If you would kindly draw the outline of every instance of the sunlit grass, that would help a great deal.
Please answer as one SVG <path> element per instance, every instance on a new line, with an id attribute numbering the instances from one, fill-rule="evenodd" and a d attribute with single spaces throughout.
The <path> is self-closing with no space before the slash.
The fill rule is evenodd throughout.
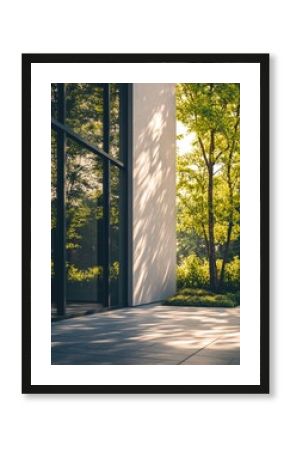
<path id="1" fill-rule="evenodd" d="M 221 307 L 235 307 L 239 305 L 240 301 L 240 296 L 239 292 L 233 293 L 215 293 L 202 289 L 196 288 L 192 289 L 190 288 L 186 288 L 179 291 L 175 295 L 170 297 L 164 301 L 164 305 L 179 306 L 186 306 Z"/>

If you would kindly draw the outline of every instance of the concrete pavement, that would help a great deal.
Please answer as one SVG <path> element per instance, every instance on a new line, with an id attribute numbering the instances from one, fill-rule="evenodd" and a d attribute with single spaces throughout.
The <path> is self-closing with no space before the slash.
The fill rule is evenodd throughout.
<path id="1" fill-rule="evenodd" d="M 177 365 L 181 364 L 200 365 L 216 364 L 221 365 L 233 365 L 240 364 L 240 308 L 212 308 L 178 307 L 155 305 L 148 305 L 134 308 L 125 308 L 87 316 L 74 318 L 52 323 L 52 364 L 92 365 L 124 365 L 130 364 L 135 365 Z"/>

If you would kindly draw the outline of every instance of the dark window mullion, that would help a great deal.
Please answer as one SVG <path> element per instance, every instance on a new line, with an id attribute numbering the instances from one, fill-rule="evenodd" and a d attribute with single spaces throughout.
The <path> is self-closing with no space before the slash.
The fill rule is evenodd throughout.
<path id="1" fill-rule="evenodd" d="M 57 311 L 58 315 L 64 315 L 66 310 L 66 253 L 65 249 L 66 243 L 65 205 L 65 143 L 66 139 L 65 132 L 59 128 L 57 131 L 57 208 L 56 241 L 55 264 L 56 292 L 56 297 Z M 64 123 L 65 119 L 65 85 L 59 82 L 57 86 L 58 92 L 57 116 L 59 123 Z"/>
<path id="2" fill-rule="evenodd" d="M 67 126 L 52 118 L 51 122 L 52 128 L 56 130 L 58 133 L 58 131 L 62 131 L 72 140 L 77 142 L 77 143 L 85 148 L 90 151 L 94 153 L 98 156 L 102 158 L 105 158 L 110 160 L 112 164 L 114 164 L 120 168 L 124 168 L 124 163 L 113 157 L 107 152 L 101 150 L 96 147 L 88 142 L 76 133 L 74 132 Z"/>
<path id="3" fill-rule="evenodd" d="M 121 238 L 124 242 L 122 249 L 122 261 L 123 265 L 122 274 L 124 278 L 123 291 L 123 305 L 132 306 L 132 181 L 132 98 L 132 84 L 120 84 L 120 91 L 121 95 L 120 102 L 121 117 L 120 130 L 121 135 L 120 142 L 120 158 L 124 161 L 125 169 L 121 174 L 122 178 L 121 197 Z"/>
<path id="4" fill-rule="evenodd" d="M 129 269 L 126 262 L 128 258 L 126 240 L 128 228 L 127 215 L 128 188 L 127 184 L 128 176 L 127 170 L 126 171 L 120 171 L 120 231 L 119 229 L 121 246 L 120 247 L 120 271 L 119 275 L 121 282 L 121 300 L 123 305 L 128 305 L 128 276 L 127 271 Z M 128 141 L 127 137 L 128 131 L 128 84 L 120 84 L 120 155 L 120 159 L 125 163 L 126 170 L 128 166 Z"/>
<path id="5" fill-rule="evenodd" d="M 103 164 L 103 201 L 104 233 L 104 241 L 103 243 L 104 247 L 103 251 L 104 259 L 103 279 L 104 285 L 104 297 L 105 305 L 109 307 L 111 306 L 110 291 L 110 252 L 111 248 L 110 237 L 110 160 L 104 157 Z M 103 147 L 105 153 L 109 154 L 110 138 L 110 97 L 109 86 L 107 83 L 104 88 L 103 95 Z"/>

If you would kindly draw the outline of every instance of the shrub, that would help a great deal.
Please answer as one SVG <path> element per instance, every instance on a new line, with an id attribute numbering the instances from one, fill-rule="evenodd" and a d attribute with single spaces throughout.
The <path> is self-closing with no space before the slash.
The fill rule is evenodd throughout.
<path id="1" fill-rule="evenodd" d="M 200 258 L 194 253 L 183 259 L 182 263 L 177 268 L 177 289 L 192 288 L 202 288 L 209 289 L 210 284 L 209 275 L 209 265 L 208 260 Z M 235 256 L 232 261 L 226 263 L 223 289 L 227 291 L 235 291 L 239 290 L 240 278 L 240 261 L 238 256 Z M 217 259 L 217 271 L 220 275 L 222 264 L 222 259 Z"/>
<path id="2" fill-rule="evenodd" d="M 239 305 L 239 293 L 230 293 L 216 294 L 212 292 L 201 289 L 192 289 L 189 288 L 180 290 L 176 295 L 169 298 L 164 301 L 164 305 L 177 306 L 187 306 L 210 307 L 234 307 Z"/>
<path id="3" fill-rule="evenodd" d="M 200 258 L 194 253 L 183 259 L 182 263 L 177 267 L 177 285 L 178 289 L 185 288 L 193 288 L 200 287 L 209 288 L 209 273 L 208 262 Z"/>
<path id="4" fill-rule="evenodd" d="M 232 261 L 226 264 L 225 271 L 225 277 L 224 284 L 226 289 L 232 291 L 234 291 L 239 290 L 240 286 L 240 260 L 238 256 L 235 256 Z"/>

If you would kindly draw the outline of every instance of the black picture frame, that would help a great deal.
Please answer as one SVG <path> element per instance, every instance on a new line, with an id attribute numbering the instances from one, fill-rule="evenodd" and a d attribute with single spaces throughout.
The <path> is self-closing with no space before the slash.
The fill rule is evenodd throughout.
<path id="1" fill-rule="evenodd" d="M 269 394 L 269 62 L 270 58 L 269 54 L 248 54 L 243 54 L 22 54 L 22 209 L 22 393 L 47 394 L 192 394 Z M 260 65 L 260 250 L 260 383 L 256 385 L 110 385 L 31 385 L 31 232 L 31 64 L 39 63 L 113 63 L 134 63 L 255 63 Z"/>

